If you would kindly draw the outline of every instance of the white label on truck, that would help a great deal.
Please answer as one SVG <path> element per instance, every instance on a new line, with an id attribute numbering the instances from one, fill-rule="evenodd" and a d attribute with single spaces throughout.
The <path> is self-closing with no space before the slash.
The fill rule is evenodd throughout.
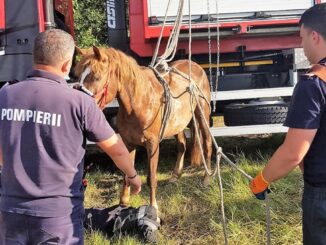
<path id="1" fill-rule="evenodd" d="M 273 14 L 277 15 L 277 12 L 282 12 L 285 16 L 287 12 L 293 15 L 294 11 L 300 14 L 306 9 L 314 5 L 314 0 L 268 0 L 270 1 L 262 0 L 218 0 L 218 14 L 231 15 L 233 18 L 237 14 L 241 14 L 238 16 L 247 16 L 243 13 L 248 13 L 247 17 L 248 16 L 252 16 L 256 12 L 273 12 Z M 169 0 L 147 0 L 148 4 L 148 16 L 164 17 L 167 5 Z M 191 15 L 207 15 L 208 11 L 207 4 L 207 0 L 191 0 Z M 170 8 L 169 6 L 168 16 L 176 16 L 178 8 L 178 1 L 171 1 Z M 216 0 L 209 0 L 209 8 L 212 15 L 216 14 Z M 188 15 L 189 11 L 188 4 L 188 0 L 185 0 L 183 14 Z"/>
<path id="2" fill-rule="evenodd" d="M 107 0 L 107 14 L 108 24 L 109 28 L 115 29 L 116 27 L 116 13 L 115 8 L 116 10 L 115 4 L 115 0 Z"/>

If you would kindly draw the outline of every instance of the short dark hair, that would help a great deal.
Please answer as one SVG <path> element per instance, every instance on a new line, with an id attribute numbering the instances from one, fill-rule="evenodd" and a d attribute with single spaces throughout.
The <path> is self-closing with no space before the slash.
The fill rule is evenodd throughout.
<path id="1" fill-rule="evenodd" d="M 303 25 L 308 28 L 321 34 L 324 39 L 326 40 L 326 3 L 320 3 L 322 4 L 317 4 L 310 8 L 305 11 L 302 15 L 299 24 L 300 26 Z"/>
<path id="2" fill-rule="evenodd" d="M 35 40 L 34 45 L 34 49 L 33 56 L 35 65 L 36 64 L 51 65 L 55 66 L 58 62 L 65 61 L 65 59 L 72 59 L 75 47 L 73 38 L 70 34 L 58 29 L 51 29 L 44 32 L 38 34 Z"/>

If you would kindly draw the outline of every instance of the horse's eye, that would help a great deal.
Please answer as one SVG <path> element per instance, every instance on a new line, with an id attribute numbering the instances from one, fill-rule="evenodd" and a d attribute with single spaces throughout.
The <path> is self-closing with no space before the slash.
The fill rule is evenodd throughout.
<path id="1" fill-rule="evenodd" d="M 100 80 L 101 76 L 97 75 L 94 75 L 94 79 L 96 80 Z"/>

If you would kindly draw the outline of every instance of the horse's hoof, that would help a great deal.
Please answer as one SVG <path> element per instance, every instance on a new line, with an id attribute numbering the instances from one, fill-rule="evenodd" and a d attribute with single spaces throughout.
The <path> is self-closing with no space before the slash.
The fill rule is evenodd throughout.
<path id="1" fill-rule="evenodd" d="M 121 206 L 129 206 L 130 202 L 130 199 L 128 198 L 121 198 L 119 204 Z"/>
<path id="2" fill-rule="evenodd" d="M 158 215 L 159 213 L 158 206 L 159 205 L 155 204 L 150 205 L 155 208 L 157 212 Z"/>
<path id="3" fill-rule="evenodd" d="M 172 184 L 177 184 L 179 180 L 179 179 L 175 177 L 171 177 L 169 180 L 169 183 Z"/>
<path id="4" fill-rule="evenodd" d="M 175 184 L 179 181 L 179 177 L 178 177 L 174 175 L 171 175 L 173 176 L 169 179 L 169 183 L 174 184 Z"/>
<path id="5" fill-rule="evenodd" d="M 201 162 L 194 162 L 190 164 L 190 167 L 193 168 L 200 168 L 202 166 Z"/>
<path id="6" fill-rule="evenodd" d="M 204 187 L 208 187 L 211 183 L 211 177 L 209 176 L 205 176 L 203 181 L 203 185 Z"/>

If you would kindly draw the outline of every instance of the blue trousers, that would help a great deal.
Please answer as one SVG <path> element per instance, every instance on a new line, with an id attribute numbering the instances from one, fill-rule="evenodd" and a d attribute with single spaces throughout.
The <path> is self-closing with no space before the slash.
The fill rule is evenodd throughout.
<path id="1" fill-rule="evenodd" d="M 31 216 L 20 214 L 4 212 L 0 212 L 0 244 L 3 245 L 57 245 L 83 245 L 83 214 L 79 212 L 68 216 L 47 218 Z"/>
<path id="2" fill-rule="evenodd" d="M 303 218 L 303 245 L 326 245 L 326 187 L 314 187 L 305 182 L 304 187 L 304 191 L 302 200 Z"/>

